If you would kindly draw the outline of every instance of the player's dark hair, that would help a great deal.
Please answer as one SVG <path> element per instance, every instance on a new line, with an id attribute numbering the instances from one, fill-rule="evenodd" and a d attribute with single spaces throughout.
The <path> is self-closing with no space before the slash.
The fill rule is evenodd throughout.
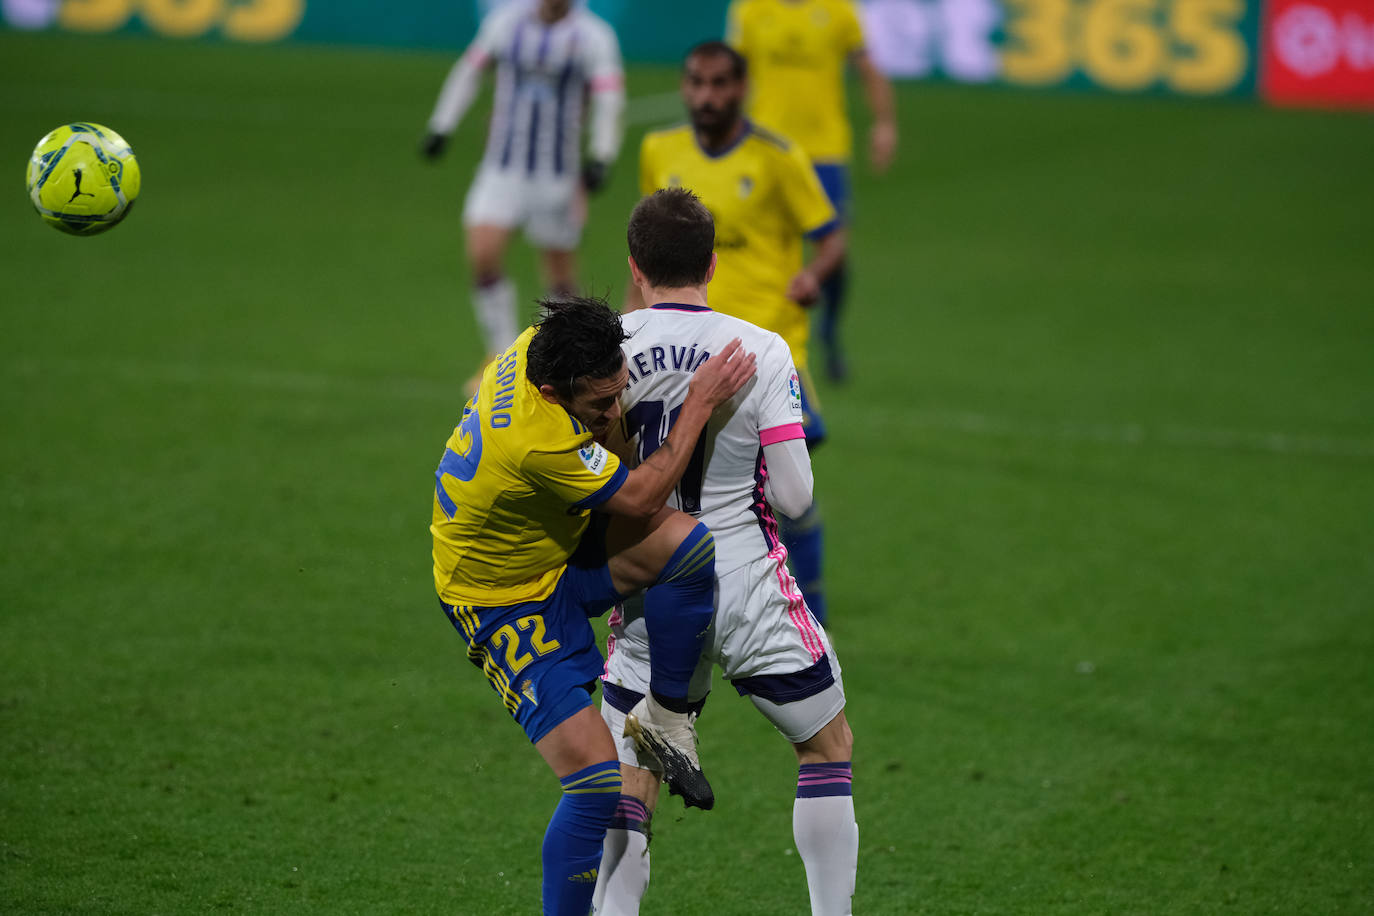
<path id="1" fill-rule="evenodd" d="M 623 356 L 620 346 L 628 337 L 622 326 L 620 316 L 602 297 L 554 296 L 540 300 L 541 313 L 527 351 L 526 377 L 537 387 L 548 383 L 561 397 L 570 400 L 574 395 L 578 378 L 602 379 L 614 377 L 622 368 Z"/>
<path id="2" fill-rule="evenodd" d="M 684 188 L 660 189 L 640 200 L 630 216 L 627 231 L 629 253 L 650 283 L 658 288 L 676 288 L 697 286 L 706 283 L 715 239 L 714 224 L 711 213 L 693 192 Z"/>
<path id="3" fill-rule="evenodd" d="M 732 65 L 732 76 L 737 80 L 743 80 L 747 74 L 747 61 L 741 53 L 724 41 L 716 40 L 707 40 L 699 43 L 691 48 L 684 58 L 684 68 L 687 62 L 695 57 L 704 56 L 704 57 L 723 56 L 729 59 Z"/>

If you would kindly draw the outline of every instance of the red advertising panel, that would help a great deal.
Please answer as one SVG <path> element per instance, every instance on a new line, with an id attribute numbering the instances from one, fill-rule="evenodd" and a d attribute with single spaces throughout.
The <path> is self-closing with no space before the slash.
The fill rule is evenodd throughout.
<path id="1" fill-rule="evenodd" d="M 1374 108 L 1374 0 L 1267 0 L 1262 38 L 1263 56 L 1261 91 L 1269 101 L 1282 104 L 1307 104 Z"/>

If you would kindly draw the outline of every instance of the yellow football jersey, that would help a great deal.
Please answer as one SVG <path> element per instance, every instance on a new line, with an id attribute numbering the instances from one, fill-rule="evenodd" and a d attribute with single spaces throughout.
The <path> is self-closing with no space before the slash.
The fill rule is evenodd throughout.
<path id="1" fill-rule="evenodd" d="M 560 406 L 546 401 L 526 376 L 526 352 L 535 329 L 530 328 L 484 371 L 478 392 L 464 409 L 462 420 L 448 440 L 437 472 L 432 521 L 434 576 L 439 597 L 453 605 L 500 606 L 542 599 L 552 592 L 588 524 L 590 511 L 617 491 L 628 474 L 617 457 L 593 441 L 591 432 Z"/>
<path id="2" fill-rule="evenodd" d="M 700 147 L 690 125 L 647 134 L 642 144 L 640 159 L 640 190 L 644 194 L 666 187 L 685 187 L 696 193 L 714 216 L 717 268 L 708 290 L 709 304 L 716 310 L 742 318 L 781 335 L 788 344 L 797 368 L 805 368 L 809 326 L 806 309 L 785 297 L 789 283 L 803 265 L 803 237 L 820 237 L 838 225 L 836 214 L 816 176 L 810 160 L 798 146 L 750 123 L 739 141 L 723 153 L 711 156 Z"/>
<path id="3" fill-rule="evenodd" d="M 748 110 L 753 120 L 794 140 L 816 161 L 830 163 L 846 162 L 851 154 L 851 129 L 847 114 L 844 79 L 848 56 L 864 47 L 864 37 L 856 5 L 850 0 L 733 0 L 728 11 L 727 40 L 748 59 L 751 93 Z"/>

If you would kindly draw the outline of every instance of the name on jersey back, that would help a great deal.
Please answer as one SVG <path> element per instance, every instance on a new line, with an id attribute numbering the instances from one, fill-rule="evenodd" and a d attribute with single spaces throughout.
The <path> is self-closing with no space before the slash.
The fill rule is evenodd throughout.
<path id="1" fill-rule="evenodd" d="M 695 372 L 711 355 L 706 349 L 699 350 L 697 344 L 693 343 L 689 346 L 652 346 L 646 350 L 633 353 L 626 362 L 631 385 L 645 377 L 656 372 L 667 371 Z"/>

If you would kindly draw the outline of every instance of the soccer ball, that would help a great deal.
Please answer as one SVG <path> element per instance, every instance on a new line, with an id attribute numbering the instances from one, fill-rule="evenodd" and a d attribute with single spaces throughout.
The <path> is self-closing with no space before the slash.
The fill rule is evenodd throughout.
<path id="1" fill-rule="evenodd" d="M 32 204 L 46 223 L 62 231 L 77 235 L 94 235 L 112 228 L 128 214 L 139 193 L 141 182 L 140 168 L 129 144 L 110 128 L 90 122 L 75 122 L 55 129 L 42 138 L 34 150 L 27 169 L 27 188 Z"/>

